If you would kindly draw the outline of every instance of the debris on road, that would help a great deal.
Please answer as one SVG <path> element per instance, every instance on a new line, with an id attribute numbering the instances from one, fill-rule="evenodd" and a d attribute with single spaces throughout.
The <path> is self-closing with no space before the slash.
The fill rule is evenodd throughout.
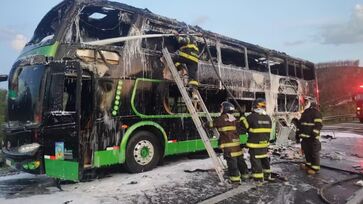
<path id="1" fill-rule="evenodd" d="M 355 185 L 357 185 L 363 187 L 363 180 L 360 180 L 356 182 Z"/>
<path id="2" fill-rule="evenodd" d="M 333 152 L 329 153 L 324 153 L 320 156 L 323 158 L 327 158 L 333 160 L 342 160 L 345 155 L 345 153 L 341 152 Z"/>
<path id="3" fill-rule="evenodd" d="M 356 153 L 352 153 L 351 156 L 354 156 L 359 158 L 363 158 L 363 156 L 360 155 Z"/>
<path id="4" fill-rule="evenodd" d="M 215 171 L 212 169 L 197 169 L 199 168 L 192 170 L 184 170 L 184 172 L 189 173 L 202 172 L 206 172 Z"/>
<path id="5" fill-rule="evenodd" d="M 332 140 L 330 139 L 336 139 L 336 136 L 335 135 L 331 135 L 327 134 L 329 135 L 321 135 L 322 138 L 328 139 Z"/>

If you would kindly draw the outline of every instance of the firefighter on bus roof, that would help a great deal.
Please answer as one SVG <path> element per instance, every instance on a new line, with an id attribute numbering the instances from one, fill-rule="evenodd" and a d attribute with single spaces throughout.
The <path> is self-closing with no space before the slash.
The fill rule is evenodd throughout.
<path id="1" fill-rule="evenodd" d="M 243 157 L 243 152 L 240 146 L 240 140 L 237 126 L 239 125 L 237 119 L 232 115 L 235 110 L 234 105 L 226 101 L 221 104 L 221 116 L 220 116 L 214 120 L 210 127 L 215 127 L 220 132 L 219 145 L 223 152 L 223 156 L 227 162 L 229 178 L 232 183 L 240 183 L 241 179 L 246 180 L 248 177 L 248 169 Z"/>
<path id="2" fill-rule="evenodd" d="M 298 137 L 302 139 L 301 144 L 302 149 L 305 155 L 306 163 L 301 165 L 301 168 L 307 171 L 308 174 L 313 175 L 317 173 L 320 169 L 320 156 L 321 144 L 319 140 L 320 138 L 320 131 L 322 128 L 322 115 L 318 109 L 317 101 L 311 100 L 308 106 L 302 114 L 297 127 L 297 133 Z"/>
<path id="3" fill-rule="evenodd" d="M 266 103 L 264 99 L 259 98 L 254 101 L 252 113 L 246 117 L 244 116 L 240 117 L 240 122 L 242 126 L 242 129 L 248 133 L 247 147 L 249 148 L 250 159 L 252 171 L 252 178 L 259 183 L 257 185 L 261 185 L 264 179 L 268 181 L 274 181 L 271 177 L 270 161 L 268 155 L 268 151 L 270 135 L 272 127 L 272 122 L 270 116 L 267 115 L 266 110 Z"/>
<path id="4" fill-rule="evenodd" d="M 179 49 L 178 50 L 173 58 L 176 68 L 179 70 L 183 69 L 183 64 L 185 64 L 188 71 L 189 80 L 188 85 L 194 88 L 196 88 L 199 86 L 199 82 L 197 76 L 198 67 L 199 59 L 199 49 L 195 40 L 193 36 L 189 35 L 189 32 L 184 29 L 182 29 L 177 32 L 174 32 L 175 35 L 179 45 Z M 179 35 L 179 33 L 182 33 L 187 35 Z"/>

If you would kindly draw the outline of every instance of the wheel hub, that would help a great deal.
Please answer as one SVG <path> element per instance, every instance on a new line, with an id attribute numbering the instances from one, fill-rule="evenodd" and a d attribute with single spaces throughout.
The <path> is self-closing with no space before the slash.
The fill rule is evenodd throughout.
<path id="1" fill-rule="evenodd" d="M 152 143 L 150 141 L 146 140 L 140 140 L 136 145 L 134 149 L 134 155 L 135 161 L 139 164 L 144 165 L 148 165 L 146 164 L 150 163 L 154 156 L 154 147 Z"/>

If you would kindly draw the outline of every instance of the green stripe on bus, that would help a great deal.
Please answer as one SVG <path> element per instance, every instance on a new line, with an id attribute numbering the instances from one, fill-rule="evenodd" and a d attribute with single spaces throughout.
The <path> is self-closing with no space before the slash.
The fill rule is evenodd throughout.
<path id="1" fill-rule="evenodd" d="M 121 163 L 120 151 L 118 150 L 106 150 L 102 151 L 96 151 L 94 154 L 94 167 L 99 167 L 111 165 L 117 164 Z"/>
<path id="2" fill-rule="evenodd" d="M 59 42 L 58 41 L 54 43 L 55 44 L 39 47 L 33 49 L 29 49 L 29 50 L 25 48 L 18 58 L 19 59 L 21 59 L 30 56 L 40 55 L 48 57 L 55 57 L 57 51 L 59 46 Z"/>
<path id="3" fill-rule="evenodd" d="M 195 152 L 205 150 L 205 147 L 203 141 L 200 139 L 195 139 L 197 140 L 193 140 L 183 141 L 177 142 L 167 143 L 165 153 L 166 157 L 168 155 L 182 154 L 181 153 Z M 218 143 L 217 139 L 212 139 L 210 140 L 213 148 L 217 148 L 218 147 Z"/>
<path id="4" fill-rule="evenodd" d="M 57 160 L 44 159 L 45 165 L 45 171 L 46 175 L 52 177 L 67 180 L 75 181 L 79 181 L 79 165 L 77 161 L 73 161 Z"/>
<path id="5" fill-rule="evenodd" d="M 195 152 L 205 150 L 205 147 L 203 141 L 200 139 L 195 139 L 197 140 L 193 140 L 183 141 L 177 142 L 167 143 L 165 153 L 166 157 L 168 155 L 173 155 L 182 153 Z M 210 139 L 211 143 L 213 148 L 218 148 L 218 140 L 216 139 Z M 245 134 L 241 135 L 240 134 L 241 144 L 248 142 L 247 141 L 247 135 Z"/>

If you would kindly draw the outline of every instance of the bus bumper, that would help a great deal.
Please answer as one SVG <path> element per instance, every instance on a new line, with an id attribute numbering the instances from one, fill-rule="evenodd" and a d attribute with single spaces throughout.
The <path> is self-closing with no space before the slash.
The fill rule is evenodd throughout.
<path id="1" fill-rule="evenodd" d="M 9 166 L 20 171 L 21 171 L 33 174 L 43 174 L 44 172 L 43 163 L 41 159 L 34 156 L 25 155 L 17 152 L 11 152 L 5 149 L 2 150 L 2 151 L 5 158 L 5 164 Z"/>

